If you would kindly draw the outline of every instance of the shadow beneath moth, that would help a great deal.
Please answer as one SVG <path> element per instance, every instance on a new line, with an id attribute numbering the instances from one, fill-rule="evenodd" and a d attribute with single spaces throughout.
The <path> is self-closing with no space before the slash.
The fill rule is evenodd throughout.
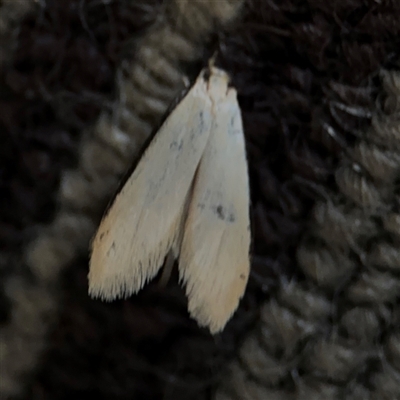
<path id="1" fill-rule="evenodd" d="M 146 149 L 142 157 L 106 212 L 92 242 L 89 275 L 89 295 L 110 301 L 119 298 L 125 298 L 136 293 L 150 280 L 156 276 L 168 255 L 172 255 L 178 262 L 180 280 L 185 286 L 188 299 L 188 311 L 201 327 L 206 327 L 214 334 L 222 330 L 237 308 L 245 290 L 249 276 L 250 262 L 249 258 L 251 240 L 249 206 L 249 182 L 242 121 L 236 90 L 229 86 L 229 78 L 226 72 L 211 65 L 202 71 L 192 87 L 167 117 Z"/>

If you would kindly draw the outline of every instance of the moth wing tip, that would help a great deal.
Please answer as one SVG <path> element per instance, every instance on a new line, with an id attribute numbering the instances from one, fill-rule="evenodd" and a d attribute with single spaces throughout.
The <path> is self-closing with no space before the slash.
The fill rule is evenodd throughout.
<path id="1" fill-rule="evenodd" d="M 202 312 L 194 311 L 189 309 L 189 313 L 191 317 L 195 320 L 200 327 L 207 328 L 212 335 L 215 335 L 223 331 L 225 327 L 229 321 L 232 317 L 236 309 L 231 313 L 222 316 L 220 315 L 216 316 L 209 313 L 203 310 Z"/>
<path id="2" fill-rule="evenodd" d="M 125 292 L 121 287 L 119 288 L 115 286 L 111 285 L 106 282 L 94 282 L 89 279 L 89 283 L 88 292 L 89 297 L 95 300 L 98 299 L 104 302 L 111 302 L 115 300 L 127 298 L 131 293 Z"/>
<path id="3" fill-rule="evenodd" d="M 219 302 L 212 302 L 212 304 L 198 299 L 197 296 L 189 296 L 188 309 L 190 316 L 195 319 L 199 326 L 207 328 L 212 335 L 222 332 L 227 324 L 231 319 L 238 308 L 240 301 L 243 296 L 244 292 L 226 305 L 221 307 L 216 306 Z"/>

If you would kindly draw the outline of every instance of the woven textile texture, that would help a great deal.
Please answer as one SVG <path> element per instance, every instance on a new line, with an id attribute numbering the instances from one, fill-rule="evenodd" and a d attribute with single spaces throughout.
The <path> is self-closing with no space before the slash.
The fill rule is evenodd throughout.
<path id="1" fill-rule="evenodd" d="M 400 7 L 396 1 L 340 0 L 331 3 L 318 0 L 224 0 L 217 2 L 206 0 L 52 0 L 15 3 L 0 0 L 0 43 L 6 43 L 1 52 L 0 94 L 0 397 L 14 399 L 63 399 L 87 396 L 108 399 L 324 399 L 400 399 L 398 242 L 400 213 L 397 197 L 400 160 L 398 132 L 400 81 L 398 73 Z M 185 295 L 174 272 L 165 287 L 156 280 L 131 299 L 105 304 L 87 297 L 88 245 L 103 212 L 124 173 L 140 154 L 144 143 L 169 107 L 214 53 L 218 64 L 231 74 L 243 115 L 251 185 L 253 238 L 252 271 L 246 294 L 236 314 L 222 334 L 212 337 L 187 316 Z"/>

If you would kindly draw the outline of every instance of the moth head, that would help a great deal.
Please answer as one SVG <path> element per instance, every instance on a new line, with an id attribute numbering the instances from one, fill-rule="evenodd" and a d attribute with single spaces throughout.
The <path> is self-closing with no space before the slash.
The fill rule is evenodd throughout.
<path id="1" fill-rule="evenodd" d="M 223 101 L 228 97 L 232 96 L 236 99 L 236 90 L 229 86 L 230 80 L 230 76 L 223 70 L 215 66 L 212 59 L 209 62 L 209 66 L 203 70 L 201 74 L 201 78 L 206 84 L 206 89 L 209 97 L 216 103 Z"/>

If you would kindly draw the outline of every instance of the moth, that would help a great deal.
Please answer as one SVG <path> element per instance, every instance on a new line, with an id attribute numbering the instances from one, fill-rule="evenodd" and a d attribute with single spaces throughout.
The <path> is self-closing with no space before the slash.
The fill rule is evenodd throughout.
<path id="1" fill-rule="evenodd" d="M 138 292 L 146 283 L 157 275 L 169 253 L 177 260 L 180 281 L 184 284 L 188 301 L 188 313 L 203 327 L 207 327 L 213 334 L 222 330 L 237 308 L 246 288 L 250 266 L 249 254 L 250 248 L 249 181 L 242 121 L 236 90 L 229 86 L 229 75 L 224 71 L 211 65 L 202 71 L 192 87 L 166 119 L 150 143 L 136 167 L 104 216 L 92 242 L 89 275 L 89 295 L 110 301 L 117 298 L 125 298 Z"/>

